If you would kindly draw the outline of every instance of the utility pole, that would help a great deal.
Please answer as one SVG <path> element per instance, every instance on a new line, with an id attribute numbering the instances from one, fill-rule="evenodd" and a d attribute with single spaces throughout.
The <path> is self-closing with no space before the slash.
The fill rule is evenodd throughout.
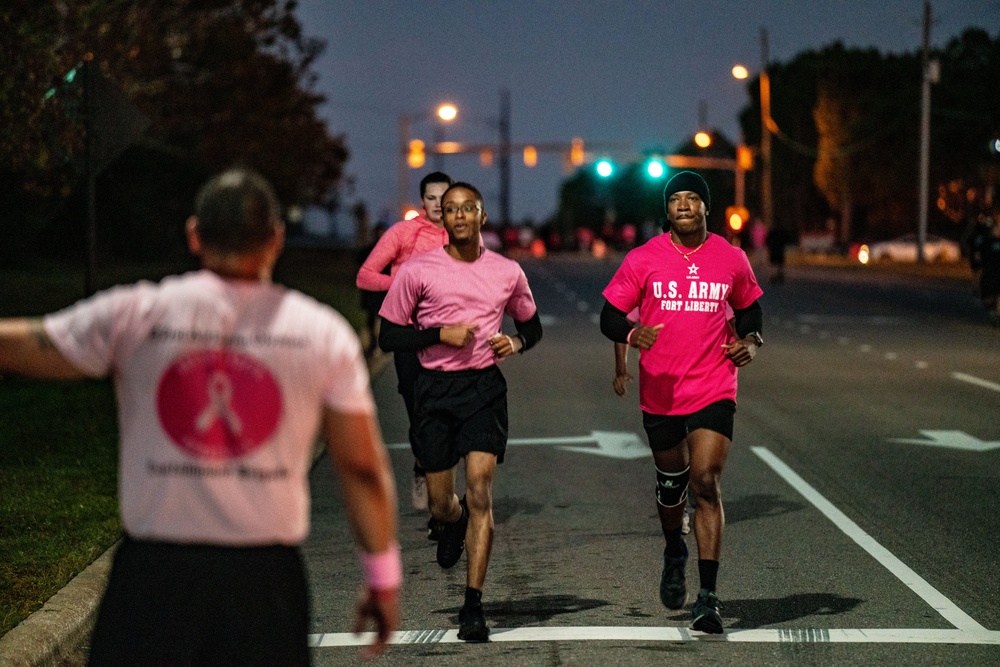
<path id="1" fill-rule="evenodd" d="M 930 35 L 932 15 L 930 0 L 925 0 L 924 9 L 922 62 L 922 84 L 920 138 L 920 153 L 917 252 L 917 261 L 922 265 L 925 261 L 925 246 L 927 234 L 929 185 L 930 116 L 931 94 L 931 84 L 938 79 L 938 62 L 930 60 Z"/>
<path id="2" fill-rule="evenodd" d="M 501 90 L 500 111 L 498 123 L 500 149 L 498 159 L 499 183 L 500 221 L 502 225 L 510 224 L 510 159 L 511 146 L 510 131 L 510 93 L 506 88 Z"/>
<path id="3" fill-rule="evenodd" d="M 773 228 L 772 177 L 772 156 L 770 96 L 770 86 L 768 70 L 769 57 L 768 36 L 766 28 L 761 28 L 761 69 L 759 77 L 760 91 L 761 121 L 761 205 L 763 221 L 769 230 Z"/>

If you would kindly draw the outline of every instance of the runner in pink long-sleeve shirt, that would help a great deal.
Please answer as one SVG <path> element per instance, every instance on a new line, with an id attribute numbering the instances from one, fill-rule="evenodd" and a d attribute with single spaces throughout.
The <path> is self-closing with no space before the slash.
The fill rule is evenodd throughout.
<path id="1" fill-rule="evenodd" d="M 359 289 L 378 292 L 387 292 L 401 265 L 411 258 L 435 249 L 439 249 L 448 244 L 448 235 L 443 226 L 441 203 L 443 194 L 453 182 L 447 174 L 437 171 L 426 175 L 420 182 L 420 193 L 424 214 L 409 220 L 403 220 L 393 225 L 384 233 L 358 271 L 355 283 Z M 415 351 L 399 351 L 392 353 L 398 381 L 398 391 L 403 398 L 411 426 L 409 439 L 413 448 L 412 422 L 414 399 L 414 386 L 420 365 Z M 426 474 L 415 453 L 414 478 L 412 490 L 412 502 L 415 509 L 428 510 Z M 435 525 L 428 523 L 428 537 L 436 539 Z M 387 266 L 391 269 L 389 275 L 382 273 Z"/>

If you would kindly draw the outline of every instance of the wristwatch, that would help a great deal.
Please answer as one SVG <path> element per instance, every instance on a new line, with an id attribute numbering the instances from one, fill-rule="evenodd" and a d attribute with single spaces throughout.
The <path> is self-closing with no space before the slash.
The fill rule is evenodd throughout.
<path id="1" fill-rule="evenodd" d="M 747 337 L 752 339 L 757 346 L 759 347 L 763 346 L 763 339 L 760 333 L 755 331 L 748 334 Z"/>

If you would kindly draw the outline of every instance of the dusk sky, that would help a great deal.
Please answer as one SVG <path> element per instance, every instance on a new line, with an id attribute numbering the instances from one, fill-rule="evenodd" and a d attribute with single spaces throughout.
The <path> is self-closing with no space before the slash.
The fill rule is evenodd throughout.
<path id="1" fill-rule="evenodd" d="M 599 151 L 624 160 L 656 145 L 671 149 L 699 131 L 699 105 L 707 110 L 707 125 L 738 142 L 737 114 L 749 101 L 745 83 L 732 78 L 731 67 L 740 62 L 755 72 L 761 65 L 761 28 L 767 28 L 771 61 L 788 62 L 798 54 L 840 41 L 847 47 L 873 47 L 884 53 L 918 52 L 922 39 L 923 0 L 732 0 L 676 1 L 488 0 L 301 0 L 298 15 L 307 34 L 327 41 L 327 49 L 315 67 L 317 90 L 328 98 L 321 110 L 333 134 L 344 134 L 352 155 L 345 169 L 356 185 L 345 202 L 365 201 L 373 218 L 397 219 L 399 117 L 429 113 L 446 100 L 459 108 L 459 117 L 443 129 L 446 140 L 480 143 L 496 142 L 501 88 L 510 90 L 512 143 L 570 142 L 573 137 L 583 138 L 587 147 L 598 142 L 623 147 L 616 151 Z M 536 168 L 524 167 L 519 153 L 511 159 L 511 202 L 513 219 L 542 221 L 556 212 L 560 182 L 567 176 L 560 155 L 541 152 Z M 932 45 L 941 46 L 970 26 L 985 28 L 995 38 L 1000 30 L 1000 0 L 933 0 Z M 452 177 L 479 185 L 492 218 L 499 221 L 497 168 L 481 166 L 477 155 L 445 155 L 442 166 Z M 423 168 L 410 171 L 408 200 L 416 203 L 418 179 L 436 166 L 431 156 Z M 412 137 L 433 141 L 435 120 L 414 122 Z"/>

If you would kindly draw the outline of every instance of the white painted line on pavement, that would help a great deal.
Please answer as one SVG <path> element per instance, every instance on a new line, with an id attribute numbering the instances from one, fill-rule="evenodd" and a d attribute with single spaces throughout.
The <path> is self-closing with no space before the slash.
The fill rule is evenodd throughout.
<path id="1" fill-rule="evenodd" d="M 881 545 L 765 447 L 754 446 L 751 450 L 766 463 L 780 476 L 819 510 L 849 537 L 864 549 L 947 620 L 960 630 L 975 633 L 988 632 L 985 628 L 967 614 Z"/>
<path id="2" fill-rule="evenodd" d="M 728 629 L 720 636 L 691 631 L 683 627 L 645 627 L 597 626 L 593 627 L 550 627 L 492 628 L 489 642 L 613 641 L 658 641 L 681 642 L 687 641 L 765 643 L 895 643 L 1000 645 L 1000 631 L 970 631 L 942 629 Z M 457 629 L 431 630 L 400 631 L 393 634 L 389 642 L 394 645 L 465 643 L 457 638 Z M 323 633 L 309 635 L 309 646 L 315 648 L 328 648 L 366 645 L 374 639 L 374 633 Z"/>
<path id="3" fill-rule="evenodd" d="M 950 373 L 952 378 L 999 392 L 1000 392 L 1000 384 L 995 383 L 970 375 L 958 372 Z"/>

